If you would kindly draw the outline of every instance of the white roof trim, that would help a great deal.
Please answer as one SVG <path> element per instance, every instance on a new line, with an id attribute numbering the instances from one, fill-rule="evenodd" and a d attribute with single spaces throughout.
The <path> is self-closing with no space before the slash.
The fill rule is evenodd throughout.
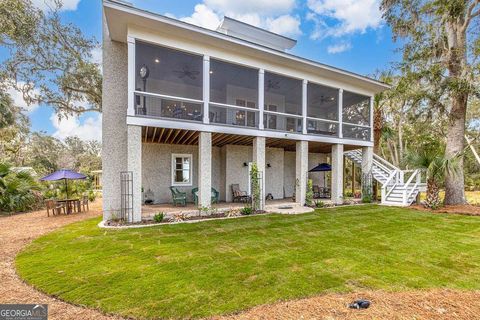
<path id="1" fill-rule="evenodd" d="M 379 87 L 379 92 L 390 88 L 390 85 L 384 83 L 352 72 L 327 65 L 278 50 L 273 49 L 265 46 L 224 34 L 220 32 L 208 29 L 155 13 L 118 2 L 114 0 L 103 0 L 103 6 L 109 8 L 125 12 L 130 14 L 139 16 L 190 31 L 199 33 L 219 39 L 237 44 L 291 60 L 295 62 L 302 63 L 311 66 L 339 74 L 365 82 L 366 82 Z M 125 37 L 125 43 L 127 40 Z"/>

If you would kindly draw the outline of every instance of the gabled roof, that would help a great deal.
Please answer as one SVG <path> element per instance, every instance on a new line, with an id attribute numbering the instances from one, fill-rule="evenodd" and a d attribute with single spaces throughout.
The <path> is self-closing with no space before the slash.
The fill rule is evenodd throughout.
<path id="1" fill-rule="evenodd" d="M 228 47 L 234 50 L 239 47 L 250 50 L 249 55 L 269 60 L 275 59 L 283 63 L 294 63 L 296 68 L 321 73 L 321 76 L 334 78 L 347 83 L 364 88 L 375 93 L 383 91 L 391 87 L 389 85 L 371 78 L 338 68 L 304 58 L 267 46 L 264 44 L 240 38 L 236 36 L 215 30 L 211 30 L 162 15 L 145 10 L 137 8 L 127 2 L 119 0 L 102 0 L 110 38 L 115 41 L 126 42 L 127 40 L 128 25 L 136 25 L 153 30 L 162 30 L 162 32 L 171 32 L 193 40 L 200 41 L 210 44 L 221 42 L 223 47 Z"/>

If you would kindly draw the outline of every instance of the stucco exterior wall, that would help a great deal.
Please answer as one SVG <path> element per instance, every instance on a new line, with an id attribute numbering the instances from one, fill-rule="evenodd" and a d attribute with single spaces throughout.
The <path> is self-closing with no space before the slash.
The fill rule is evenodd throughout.
<path id="1" fill-rule="evenodd" d="M 104 19 L 103 28 L 103 83 L 102 106 L 103 110 L 102 123 L 102 144 L 103 204 L 104 220 L 109 218 L 113 212 L 117 214 L 120 210 L 121 205 L 120 182 L 120 171 L 127 171 L 127 126 L 126 122 L 127 104 L 127 84 L 128 80 L 127 63 L 127 44 L 116 42 L 110 40 Z"/>
<path id="2" fill-rule="evenodd" d="M 282 172 L 284 168 L 284 150 L 281 148 L 266 148 L 266 164 L 270 164 L 270 167 L 266 166 L 265 171 L 266 171 L 265 178 L 265 196 L 271 193 L 274 199 L 282 199 L 284 193 L 283 189 L 284 183 L 284 176 Z"/>
<path id="3" fill-rule="evenodd" d="M 283 173 L 284 179 L 285 197 L 292 197 L 295 189 L 295 181 L 296 177 L 295 173 L 296 159 L 296 153 L 291 151 L 286 151 L 284 154 L 284 171 Z M 315 153 L 309 153 L 308 158 L 308 170 L 323 162 L 327 162 L 327 154 Z M 308 177 L 313 180 L 313 185 L 317 185 L 323 187 L 324 183 L 323 178 L 326 173 L 309 173 Z M 326 181 L 326 187 L 329 187 L 328 181 Z"/>
<path id="4" fill-rule="evenodd" d="M 225 146 L 226 150 L 226 175 L 225 179 L 226 201 L 231 203 L 232 199 L 231 188 L 231 184 L 239 184 L 240 189 L 246 191 L 248 190 L 248 167 L 245 167 L 244 164 L 252 161 L 252 147 L 248 146 L 228 145 Z"/>
<path id="5" fill-rule="evenodd" d="M 187 192 L 187 201 L 193 202 L 191 191 L 194 187 L 198 187 L 198 146 L 142 143 L 142 179 L 143 187 L 145 192 L 152 191 L 154 195 L 154 203 L 166 203 L 171 202 L 171 193 L 169 189 L 171 185 L 172 154 L 192 154 L 193 163 L 192 164 L 192 186 L 181 186 L 177 187 L 180 191 Z M 220 156 L 220 148 L 216 147 L 212 147 L 212 187 L 219 191 L 222 197 L 222 191 L 220 181 L 223 175 L 220 168 L 215 165 L 221 161 Z"/>

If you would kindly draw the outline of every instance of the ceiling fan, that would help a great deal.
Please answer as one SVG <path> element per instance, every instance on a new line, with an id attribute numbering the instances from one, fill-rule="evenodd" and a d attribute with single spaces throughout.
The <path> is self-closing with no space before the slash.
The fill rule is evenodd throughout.
<path id="1" fill-rule="evenodd" d="M 280 81 L 268 80 L 267 85 L 267 91 L 271 89 L 279 89 L 280 87 Z"/>
<path id="2" fill-rule="evenodd" d="M 195 80 L 200 73 L 199 71 L 193 70 L 189 67 L 191 66 L 185 65 L 187 66 L 183 66 L 182 70 L 174 70 L 173 72 L 178 75 L 179 78 L 182 79 L 186 77 L 190 78 L 191 80 Z"/>
<path id="3" fill-rule="evenodd" d="M 320 102 L 318 103 L 322 104 L 327 102 L 331 102 L 335 100 L 335 98 L 330 96 L 325 96 L 321 95 L 319 99 L 316 99 L 314 103 Z"/>

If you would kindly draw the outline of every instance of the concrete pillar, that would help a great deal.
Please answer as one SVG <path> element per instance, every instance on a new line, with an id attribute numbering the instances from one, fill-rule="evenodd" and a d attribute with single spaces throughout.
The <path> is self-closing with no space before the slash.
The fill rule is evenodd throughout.
<path id="1" fill-rule="evenodd" d="M 373 164 L 373 147 L 362 147 L 362 168 L 361 166 L 362 177 L 361 181 L 362 181 L 362 193 L 366 192 L 373 196 L 373 177 L 371 176 L 372 172 Z M 365 178 L 364 174 L 368 174 L 370 175 L 369 180 L 370 185 L 368 186 L 363 185 L 365 183 L 364 178 Z M 368 187 L 372 190 L 365 190 L 364 187 Z"/>
<path id="2" fill-rule="evenodd" d="M 252 161 L 256 163 L 259 172 L 262 172 L 261 186 L 261 194 L 262 198 L 260 202 L 260 210 L 265 210 L 265 184 L 266 170 L 265 172 L 266 166 L 265 167 L 266 151 L 265 147 L 266 143 L 266 137 L 255 137 L 253 140 L 253 146 Z"/>
<path id="3" fill-rule="evenodd" d="M 332 166 L 331 177 L 331 199 L 334 204 L 343 204 L 343 160 L 344 146 L 341 144 L 333 144 L 332 147 L 331 168 Z"/>
<path id="4" fill-rule="evenodd" d="M 296 178 L 295 197 L 295 201 L 301 205 L 305 205 L 306 191 L 307 180 L 308 170 L 308 141 L 296 141 Z"/>
<path id="5" fill-rule="evenodd" d="M 128 171 L 131 171 L 133 175 L 133 182 L 132 186 L 133 188 L 132 192 L 133 196 L 133 222 L 141 221 L 141 217 L 142 205 L 143 202 L 141 188 L 142 190 L 142 140 L 141 142 L 142 134 L 142 130 L 141 126 L 127 125 L 127 147 L 128 145 L 127 165 Z"/>
<path id="6" fill-rule="evenodd" d="M 198 197 L 198 207 L 211 207 L 211 184 L 212 171 L 211 167 L 212 161 L 212 134 L 209 132 L 200 132 L 199 138 L 198 149 L 198 184 L 199 188 Z"/>

